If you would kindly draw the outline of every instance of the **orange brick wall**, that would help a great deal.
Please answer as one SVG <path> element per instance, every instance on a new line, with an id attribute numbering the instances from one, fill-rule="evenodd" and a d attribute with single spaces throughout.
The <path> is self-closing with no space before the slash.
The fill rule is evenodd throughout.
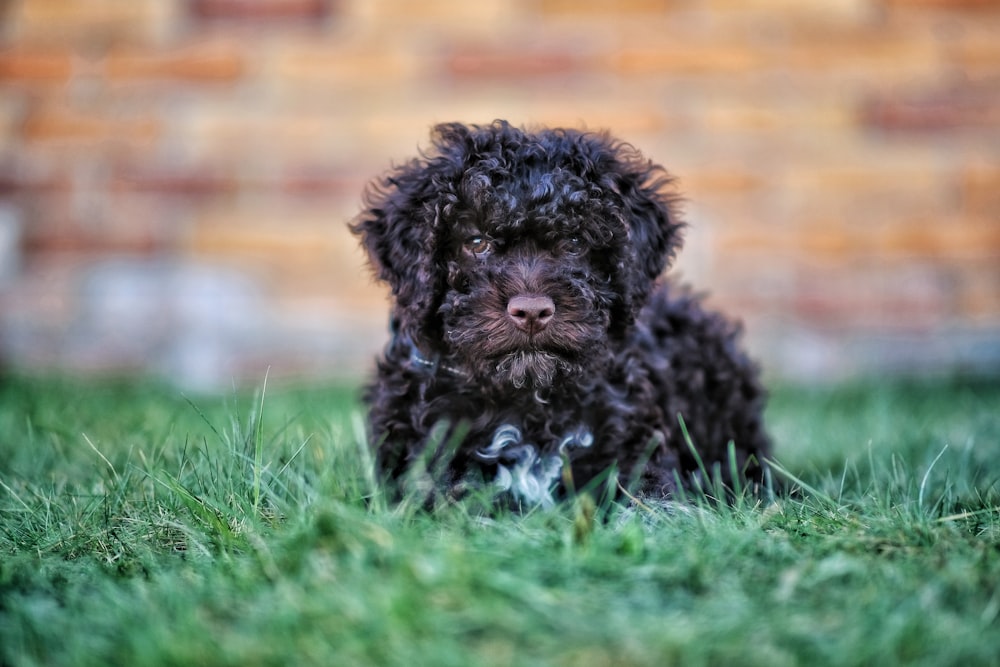
<path id="1" fill-rule="evenodd" d="M 0 362 L 13 367 L 151 371 L 200 387 L 263 374 L 329 376 L 359 372 L 384 340 L 385 297 L 371 282 L 344 224 L 356 211 L 365 180 L 414 153 L 434 122 L 451 120 L 607 127 L 677 174 L 688 199 L 689 240 L 676 269 L 747 322 L 751 345 L 773 375 L 821 380 L 888 371 L 1000 370 L 1000 2 L 987 0 L 267 0 L 13 0 L 0 6 Z"/>

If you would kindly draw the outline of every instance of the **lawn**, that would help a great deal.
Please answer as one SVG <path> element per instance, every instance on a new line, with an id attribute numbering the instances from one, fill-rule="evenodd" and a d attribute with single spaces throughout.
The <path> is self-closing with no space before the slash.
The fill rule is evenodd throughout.
<path id="1" fill-rule="evenodd" d="M 774 501 L 743 496 L 723 507 L 693 497 L 685 507 L 631 507 L 599 498 L 570 501 L 552 511 L 517 515 L 487 510 L 476 498 L 426 513 L 414 503 L 386 508 L 360 442 L 360 418 L 351 388 L 267 389 L 221 397 L 185 396 L 175 389 L 145 383 L 9 378 L 0 381 L 0 665 L 737 665 L 1000 665 L 1000 382 L 947 381 L 776 389 L 768 415 L 780 465 L 794 480 Z"/>

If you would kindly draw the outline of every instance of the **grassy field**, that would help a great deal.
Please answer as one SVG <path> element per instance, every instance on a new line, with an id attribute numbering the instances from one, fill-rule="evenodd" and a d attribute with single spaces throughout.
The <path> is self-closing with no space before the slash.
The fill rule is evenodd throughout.
<path id="1" fill-rule="evenodd" d="M 801 482 L 771 503 L 742 497 L 733 506 L 713 507 L 694 499 L 686 509 L 632 508 L 598 499 L 596 507 L 581 500 L 524 516 L 488 513 L 474 500 L 427 514 L 410 505 L 384 507 L 359 440 L 359 418 L 350 389 L 271 390 L 226 398 L 184 397 L 178 391 L 146 384 L 9 379 L 0 381 L 0 664 L 5 665 L 738 665 L 1000 665 L 1000 383 L 947 382 L 776 390 L 769 417 L 781 466 Z"/>

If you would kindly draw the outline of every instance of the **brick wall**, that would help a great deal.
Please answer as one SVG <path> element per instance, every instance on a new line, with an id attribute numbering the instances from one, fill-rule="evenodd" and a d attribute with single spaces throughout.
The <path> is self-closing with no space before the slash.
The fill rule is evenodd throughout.
<path id="1" fill-rule="evenodd" d="M 15 367 L 154 371 L 193 386 L 213 386 L 264 374 L 329 376 L 363 369 L 384 338 L 385 297 L 370 281 L 343 223 L 355 215 L 364 181 L 415 152 L 434 122 L 452 120 L 608 127 L 678 175 L 688 198 L 689 237 L 677 269 L 746 321 L 752 346 L 772 373 L 816 380 L 895 370 L 1000 370 L 1000 3 L 988 0 L 577 0 L 16 0 L 0 3 L 0 360 Z"/>

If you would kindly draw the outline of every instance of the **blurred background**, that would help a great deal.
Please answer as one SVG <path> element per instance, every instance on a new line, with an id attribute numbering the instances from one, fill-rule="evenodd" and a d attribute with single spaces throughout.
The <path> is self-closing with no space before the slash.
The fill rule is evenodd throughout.
<path id="1" fill-rule="evenodd" d="M 386 292 L 373 282 L 345 225 L 358 212 L 365 181 L 415 154 L 434 123 L 451 120 L 607 128 L 676 174 L 687 197 L 688 240 L 674 271 L 712 295 L 710 303 L 744 319 L 750 346 L 772 378 L 821 382 L 892 373 L 1000 372 L 1000 2 L 987 0 L 0 0 L 0 367 L 21 372 L 143 373 L 206 391 L 269 377 L 324 380 L 359 376 L 386 340 Z"/>

